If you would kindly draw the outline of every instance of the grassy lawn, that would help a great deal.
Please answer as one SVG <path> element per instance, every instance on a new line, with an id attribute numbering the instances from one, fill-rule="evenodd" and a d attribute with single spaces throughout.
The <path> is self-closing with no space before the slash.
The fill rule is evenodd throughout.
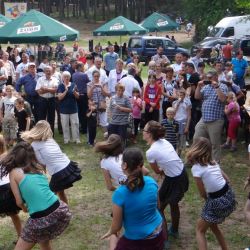
<path id="1" fill-rule="evenodd" d="M 61 236 L 53 242 L 54 249 L 61 250 L 65 249 L 74 250 L 92 250 L 96 249 L 100 250 L 108 249 L 108 241 L 100 241 L 100 236 L 106 232 L 109 227 L 111 220 L 110 214 L 111 210 L 111 193 L 106 190 L 99 164 L 100 155 L 94 153 L 93 148 L 86 145 L 86 137 L 82 135 L 82 144 L 78 145 L 73 144 L 63 145 L 62 136 L 57 135 L 56 138 L 61 145 L 63 151 L 72 159 L 78 161 L 82 170 L 83 179 L 75 184 L 75 186 L 67 191 L 68 196 L 73 217 L 70 225 L 62 236 Z M 229 249 L 243 249 L 250 244 L 248 227 L 243 216 L 243 209 L 247 194 L 243 189 L 243 182 L 248 172 L 249 163 L 247 159 L 247 153 L 245 148 L 239 142 L 239 151 L 233 154 L 226 152 L 223 153 L 222 167 L 229 176 L 237 196 L 238 206 L 237 210 L 223 223 L 222 227 L 229 245 Z M 203 203 L 200 198 L 190 174 L 190 169 L 188 169 L 190 177 L 190 188 L 185 197 L 181 203 L 180 239 L 176 240 L 171 239 L 171 249 L 196 249 L 195 232 L 195 222 L 199 215 Z M 0 219 L 0 250 L 6 250 L 13 249 L 12 241 L 16 239 L 15 233 L 10 219 L 7 217 Z M 208 233 L 209 248 L 214 250 L 219 249 L 216 241 L 213 235 Z M 140 138 L 138 144 L 144 151 L 148 148 Z M 28 216 L 25 213 L 20 213 L 24 222 Z M 102 135 L 99 131 L 98 138 L 101 141 Z M 169 210 L 167 210 L 166 214 L 169 219 Z M 146 167 L 149 164 L 145 163 Z"/>

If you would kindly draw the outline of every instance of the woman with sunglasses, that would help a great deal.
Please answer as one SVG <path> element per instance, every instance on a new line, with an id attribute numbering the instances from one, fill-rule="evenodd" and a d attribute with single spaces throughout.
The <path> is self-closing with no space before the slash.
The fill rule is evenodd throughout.
<path id="1" fill-rule="evenodd" d="M 162 94 L 161 88 L 156 82 L 156 76 L 154 73 L 150 73 L 148 77 L 148 82 L 145 88 L 144 96 L 145 106 L 145 122 L 147 122 L 151 120 L 158 121 L 159 121 L 159 112 L 160 106 L 161 92 Z"/>
<path id="2" fill-rule="evenodd" d="M 176 238 L 178 237 L 178 233 L 180 216 L 180 212 L 178 202 L 184 197 L 184 193 L 188 190 L 189 183 L 187 174 L 182 161 L 177 154 L 174 148 L 168 141 L 164 139 L 166 131 L 164 127 L 160 125 L 160 123 L 153 121 L 149 121 L 144 128 L 143 133 L 143 138 L 147 143 L 150 147 L 146 152 L 146 157 L 151 167 L 155 173 L 164 176 L 164 180 L 161 186 L 159 191 L 160 211 L 162 214 L 164 221 L 164 228 L 167 235 L 167 225 L 164 213 L 164 211 L 167 205 L 170 205 L 171 220 L 171 224 L 168 231 L 168 234 Z M 168 244 L 168 241 L 165 243 Z"/>

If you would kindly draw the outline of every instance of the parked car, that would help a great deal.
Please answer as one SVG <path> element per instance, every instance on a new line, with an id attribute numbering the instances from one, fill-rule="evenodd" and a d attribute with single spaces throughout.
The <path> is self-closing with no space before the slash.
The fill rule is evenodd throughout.
<path id="1" fill-rule="evenodd" d="M 207 38 L 212 37 L 220 37 L 224 38 L 229 37 L 236 39 L 240 39 L 243 36 L 250 34 L 250 15 L 247 15 L 243 16 L 238 16 L 226 17 L 222 19 L 217 23 L 215 27 L 209 27 L 209 33 Z"/>
<path id="2" fill-rule="evenodd" d="M 209 38 L 204 40 L 192 46 L 191 51 L 191 56 L 195 56 L 197 50 L 201 49 L 202 51 L 202 58 L 206 61 L 208 61 L 210 58 L 210 54 L 212 50 L 212 48 L 217 46 L 218 44 L 221 46 L 222 46 L 226 45 L 228 41 L 231 41 L 233 45 L 234 43 L 234 39 L 224 38 Z"/>
<path id="3" fill-rule="evenodd" d="M 176 53 L 181 52 L 189 53 L 187 49 L 181 47 L 170 39 L 164 37 L 150 36 L 134 36 L 129 39 L 128 46 L 128 52 L 131 53 L 135 53 L 139 55 L 142 62 L 143 61 L 148 62 L 152 59 L 150 58 L 157 53 L 157 47 L 162 46 L 164 49 L 164 54 L 168 57 L 170 61 L 173 61 L 176 54 Z"/>

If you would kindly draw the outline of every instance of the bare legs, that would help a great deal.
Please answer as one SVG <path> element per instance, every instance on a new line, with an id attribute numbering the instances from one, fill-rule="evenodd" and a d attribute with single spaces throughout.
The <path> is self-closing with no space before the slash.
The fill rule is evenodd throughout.
<path id="1" fill-rule="evenodd" d="M 59 196 L 60 200 L 61 200 L 65 203 L 68 204 L 68 200 L 64 190 L 60 191 L 58 191 L 57 194 Z"/>
<path id="2" fill-rule="evenodd" d="M 25 241 L 21 238 L 20 237 L 16 245 L 14 250 L 28 250 L 32 249 L 35 245 L 35 243 L 30 243 Z M 40 247 L 41 250 L 52 250 L 51 242 L 50 241 L 46 241 L 42 243 L 39 243 Z"/>
<path id="3" fill-rule="evenodd" d="M 18 214 L 11 214 L 10 216 L 14 226 L 17 233 L 18 238 L 19 237 L 21 233 L 22 227 L 20 218 Z"/>
<path id="4" fill-rule="evenodd" d="M 201 250 L 207 250 L 207 243 L 206 239 L 205 234 L 209 226 L 216 237 L 222 250 L 228 250 L 224 237 L 222 233 L 217 224 L 213 224 L 209 223 L 202 219 L 199 219 L 197 223 L 196 232 L 196 237 L 198 245 L 198 249 Z"/>

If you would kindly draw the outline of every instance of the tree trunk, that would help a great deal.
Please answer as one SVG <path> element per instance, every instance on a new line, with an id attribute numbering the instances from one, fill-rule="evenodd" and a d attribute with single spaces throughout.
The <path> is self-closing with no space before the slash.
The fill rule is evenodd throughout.
<path id="1" fill-rule="evenodd" d="M 61 20 L 65 18 L 64 7 L 64 0 L 59 0 L 59 17 Z"/>
<path id="2" fill-rule="evenodd" d="M 106 16 L 106 14 L 105 11 L 106 13 L 105 8 L 105 0 L 102 0 L 102 19 L 105 20 Z"/>

